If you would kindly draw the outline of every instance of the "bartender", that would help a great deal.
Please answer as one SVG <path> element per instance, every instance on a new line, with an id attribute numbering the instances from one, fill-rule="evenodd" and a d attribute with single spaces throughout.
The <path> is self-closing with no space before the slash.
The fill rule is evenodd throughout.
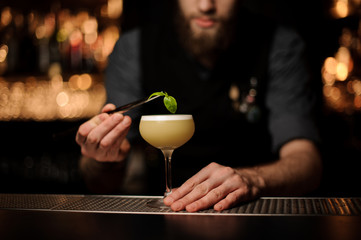
<path id="1" fill-rule="evenodd" d="M 193 114 L 196 128 L 193 138 L 174 153 L 174 168 L 176 179 L 182 181 L 163 202 L 175 211 L 185 210 L 192 212 L 210 208 L 220 211 L 231 207 L 241 202 L 253 200 L 262 196 L 303 195 L 311 192 L 319 186 L 322 170 L 322 163 L 318 148 L 320 140 L 314 117 L 315 105 L 315 95 L 305 57 L 305 45 L 300 36 L 292 29 L 260 16 L 256 16 L 243 8 L 241 0 L 170 0 L 164 18 L 154 24 L 150 22 L 123 34 L 115 46 L 109 60 L 106 76 L 107 102 L 101 113 L 79 127 L 76 138 L 83 155 L 80 165 L 88 187 L 95 192 L 108 193 L 116 192 L 123 179 L 131 148 L 143 143 L 139 136 L 138 123 L 141 115 L 162 113 L 167 110 L 156 100 L 124 115 L 118 113 L 110 115 L 106 113 L 118 106 L 145 97 L 154 92 L 164 90 L 177 99 L 179 105 L 177 113 Z"/>

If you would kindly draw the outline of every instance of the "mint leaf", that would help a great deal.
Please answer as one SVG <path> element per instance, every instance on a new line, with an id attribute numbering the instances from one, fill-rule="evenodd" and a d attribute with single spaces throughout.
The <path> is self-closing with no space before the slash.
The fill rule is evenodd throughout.
<path id="1" fill-rule="evenodd" d="M 177 103 L 174 97 L 170 96 L 167 92 L 160 91 L 162 92 L 155 92 L 150 95 L 148 99 L 149 99 L 155 96 L 163 96 L 164 98 L 163 100 L 164 104 L 168 111 L 174 114 L 176 112 L 177 108 Z"/>
<path id="2" fill-rule="evenodd" d="M 165 96 L 163 101 L 165 106 L 169 112 L 173 113 L 174 114 L 176 112 L 177 108 L 177 103 L 174 97 L 167 95 L 169 96 Z"/>

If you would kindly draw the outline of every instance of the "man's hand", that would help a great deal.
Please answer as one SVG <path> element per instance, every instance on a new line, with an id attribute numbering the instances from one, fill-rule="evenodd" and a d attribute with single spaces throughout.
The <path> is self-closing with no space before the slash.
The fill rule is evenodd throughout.
<path id="1" fill-rule="evenodd" d="M 84 156 L 94 159 L 100 162 L 118 162 L 124 160 L 128 154 L 130 149 L 130 145 L 126 137 L 127 134 L 131 125 L 131 117 L 116 113 L 112 115 L 105 113 L 116 108 L 113 104 L 108 104 L 102 109 L 102 113 L 94 117 L 80 126 L 76 135 L 76 141 L 81 147 L 81 151 Z"/>
<path id="2" fill-rule="evenodd" d="M 220 211 L 231 207 L 242 201 L 248 201 L 258 197 L 261 189 L 264 187 L 264 180 L 252 171 L 241 171 L 228 167 L 223 166 L 216 163 L 211 163 L 195 175 L 185 182 L 182 186 L 175 190 L 168 196 L 164 199 L 164 203 L 169 206 L 175 211 L 179 211 L 185 209 L 189 212 L 193 212 L 209 208 L 213 206 L 216 211 Z"/>
<path id="3" fill-rule="evenodd" d="M 302 195 L 316 189 L 320 183 L 322 171 L 322 160 L 317 148 L 311 141 L 304 139 L 295 139 L 283 145 L 280 150 L 278 160 L 262 165 L 246 168 L 235 169 L 214 163 L 208 165 L 165 198 L 164 203 L 169 206 L 175 211 L 179 211 L 184 209 L 191 212 L 209 208 L 213 206 L 216 211 L 220 211 L 231 207 L 241 202 L 253 200 L 261 196 L 289 196 Z"/>

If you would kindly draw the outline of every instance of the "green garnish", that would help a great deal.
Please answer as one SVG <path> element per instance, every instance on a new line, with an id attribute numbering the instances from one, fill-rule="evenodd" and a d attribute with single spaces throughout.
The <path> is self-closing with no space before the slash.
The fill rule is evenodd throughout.
<path id="1" fill-rule="evenodd" d="M 174 114 L 176 112 L 177 108 L 177 103 L 174 97 L 170 96 L 167 92 L 160 91 L 162 92 L 156 92 L 150 95 L 148 99 L 152 98 L 154 96 L 163 96 L 164 98 L 163 100 L 164 104 L 168 111 Z"/>

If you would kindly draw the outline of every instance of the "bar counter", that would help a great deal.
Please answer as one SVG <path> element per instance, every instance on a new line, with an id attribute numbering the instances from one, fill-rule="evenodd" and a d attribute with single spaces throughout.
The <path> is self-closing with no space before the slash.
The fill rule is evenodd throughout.
<path id="1" fill-rule="evenodd" d="M 0 239 L 188 239 L 293 239 L 328 239 L 357 240 L 361 239 L 361 198 L 261 198 L 255 201 L 241 204 L 233 208 L 221 212 L 217 212 L 211 209 L 201 211 L 196 213 L 174 212 L 168 208 L 162 209 L 149 208 L 146 203 L 151 199 L 160 197 L 145 196 L 87 195 L 24 194 L 0 194 Z"/>

